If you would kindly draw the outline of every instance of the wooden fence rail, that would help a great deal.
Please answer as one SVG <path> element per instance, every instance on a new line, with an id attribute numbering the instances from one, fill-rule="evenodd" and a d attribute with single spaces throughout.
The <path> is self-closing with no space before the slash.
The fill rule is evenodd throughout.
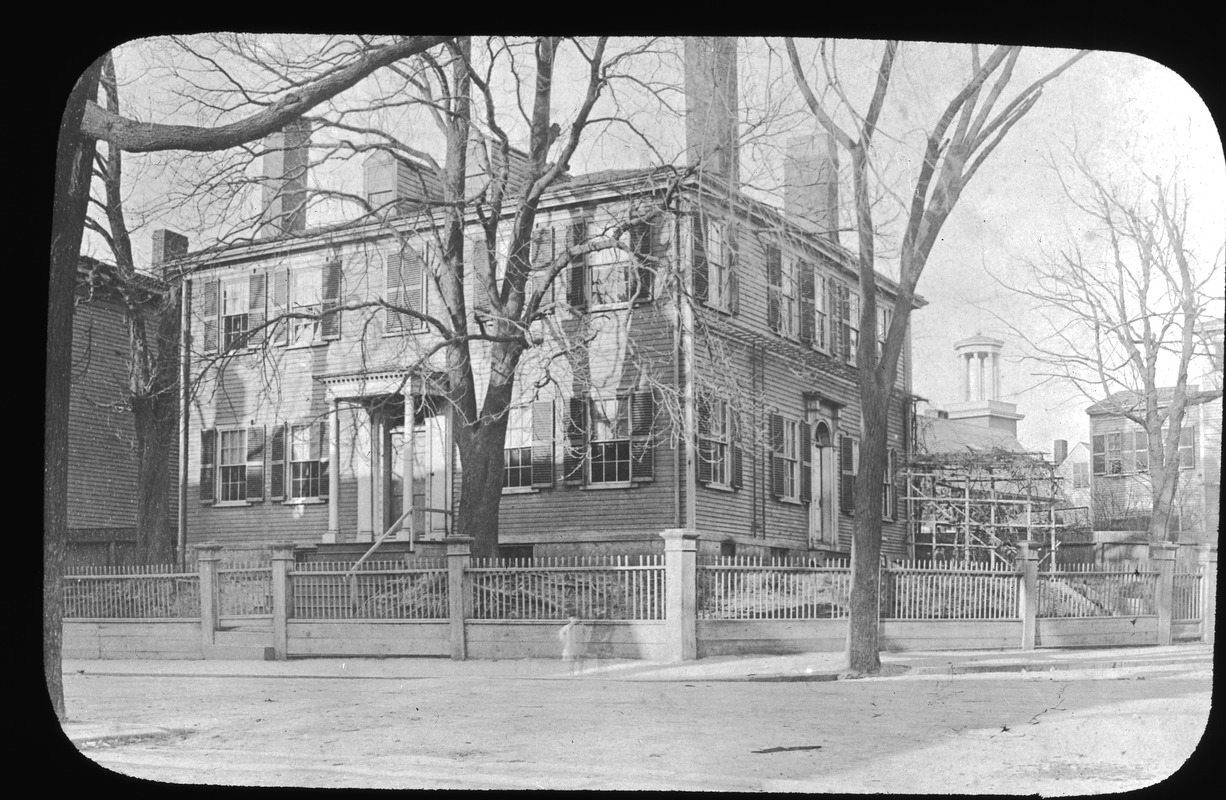
<path id="1" fill-rule="evenodd" d="M 448 618 L 448 581 L 446 568 L 421 569 L 395 568 L 380 569 L 368 562 L 354 574 L 348 574 L 348 568 L 325 570 L 314 567 L 300 571 L 296 566 L 290 576 L 292 603 L 291 618 L 304 620 L 357 619 L 444 620 Z"/>
<path id="2" fill-rule="evenodd" d="M 94 618 L 99 619 L 191 619 L 200 617 L 199 574 L 175 573 L 148 574 L 131 572 L 102 575 L 66 575 L 64 579 L 64 617 L 68 619 Z"/>
<path id="3" fill-rule="evenodd" d="M 638 557 L 602 557 L 476 560 L 464 570 L 471 587 L 471 618 L 479 620 L 565 620 L 572 616 L 587 620 L 658 620 L 664 618 L 664 566 L 662 556 L 651 555 Z"/>

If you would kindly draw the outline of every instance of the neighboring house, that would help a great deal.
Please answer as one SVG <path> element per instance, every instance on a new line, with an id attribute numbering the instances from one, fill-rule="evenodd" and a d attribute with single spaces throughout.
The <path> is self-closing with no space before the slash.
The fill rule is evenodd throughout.
<path id="1" fill-rule="evenodd" d="M 1059 481 L 1059 509 L 1062 520 L 1067 527 L 1076 529 L 1084 533 L 1090 531 L 1092 524 L 1091 509 L 1092 501 L 1090 473 L 1091 467 L 1091 455 L 1089 442 L 1076 442 L 1070 450 L 1067 440 L 1054 440 L 1053 461 L 1055 465 L 1055 474 Z"/>
<path id="2" fill-rule="evenodd" d="M 134 424 L 128 397 L 130 348 L 124 296 L 120 293 L 115 266 L 82 256 L 79 262 L 73 325 L 73 349 L 68 437 L 68 564 L 112 565 L 131 562 L 135 554 L 137 505 L 137 465 Z M 157 303 L 164 288 L 159 280 L 138 274 L 127 294 L 152 328 Z M 177 509 L 177 482 L 172 488 L 171 507 Z M 165 465 L 175 474 L 175 463 Z"/>
<path id="3" fill-rule="evenodd" d="M 1124 530 L 1145 531 L 1148 525 L 1152 501 L 1150 494 L 1148 436 L 1141 427 L 1124 416 L 1125 409 L 1136 408 L 1142 397 L 1123 390 L 1086 409 L 1090 419 L 1092 509 L 1096 530 Z M 1172 528 L 1179 542 L 1216 542 L 1220 491 L 1220 469 L 1222 406 L 1219 400 L 1188 407 L 1180 434 L 1178 454 L 1181 472 L 1172 514 Z M 1161 388 L 1159 392 L 1159 408 L 1169 403 L 1173 388 Z M 1187 390 L 1192 393 L 1198 389 L 1190 385 Z"/>
<path id="4" fill-rule="evenodd" d="M 738 193 L 735 152 L 699 152 L 709 168 L 678 183 L 673 171 L 623 170 L 568 177 L 545 195 L 538 216 L 532 263 L 539 268 L 570 242 L 604 233 L 636 204 L 656 204 L 673 192 L 668 214 L 626 231 L 625 248 L 598 251 L 569 263 L 554 288 L 552 314 L 531 333 L 541 342 L 523 360 L 508 427 L 499 537 L 505 553 L 542 555 L 579 543 L 608 553 L 658 550 L 662 529 L 689 525 L 722 552 L 849 554 L 861 425 L 855 360 L 859 320 L 858 280 L 852 255 L 821 234 L 837 211 L 836 187 L 829 157 L 806 141 L 793 144 L 785 164 L 790 186 L 783 212 Z M 211 365 L 188 411 L 190 496 L 185 535 L 189 544 L 211 541 L 238 546 L 286 540 L 337 551 L 372 541 L 413 507 L 387 548 L 403 548 L 405 538 L 434 543 L 453 533 L 462 470 L 452 441 L 456 417 L 440 396 L 438 359 L 424 356 L 435 335 L 395 310 L 356 308 L 380 299 L 437 314 L 443 307 L 430 274 L 433 252 L 420 202 L 434 191 L 416 164 L 379 157 L 366 161 L 365 192 L 388 219 L 352 229 L 311 232 L 294 208 L 306 196 L 304 168 L 287 175 L 285 165 L 304 165 L 308 135 L 293 127 L 276 143 L 286 155 L 264 159 L 273 202 L 266 202 L 271 236 L 183 263 L 191 301 L 192 375 Z M 719 98 L 688 116 L 689 142 L 728 141 L 736 123 L 735 82 L 702 81 L 690 95 Z M 883 509 L 885 554 L 902 557 L 907 552 L 895 465 L 905 455 L 908 411 L 900 398 L 889 424 L 890 471 Z M 471 284 L 467 296 L 473 326 L 490 313 Z M 882 277 L 878 309 L 886 322 L 893 305 L 892 284 Z M 900 369 L 898 397 L 910 395 L 909 342 Z M 314 313 L 341 305 L 347 309 L 319 320 L 282 317 L 293 310 Z M 468 251 L 481 258 L 474 218 Z M 489 370 L 477 349 L 478 387 Z M 512 152 L 512 177 L 522 156 Z"/>

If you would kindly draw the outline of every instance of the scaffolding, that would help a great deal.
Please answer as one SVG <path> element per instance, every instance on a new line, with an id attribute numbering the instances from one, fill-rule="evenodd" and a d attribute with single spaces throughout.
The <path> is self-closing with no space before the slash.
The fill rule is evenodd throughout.
<path id="1" fill-rule="evenodd" d="M 1024 542 L 1048 556 L 1053 556 L 1060 542 L 1063 521 L 1057 512 L 1061 480 L 1052 464 L 1038 454 L 996 449 L 961 453 L 926 453 L 913 455 L 904 472 L 911 541 L 915 558 L 969 562 L 1001 562 L 1012 565 L 1018 544 Z"/>

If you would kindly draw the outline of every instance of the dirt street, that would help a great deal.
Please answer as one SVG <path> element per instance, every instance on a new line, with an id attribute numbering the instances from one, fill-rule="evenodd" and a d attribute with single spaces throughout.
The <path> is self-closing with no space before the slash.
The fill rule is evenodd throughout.
<path id="1" fill-rule="evenodd" d="M 178 729 L 181 733 L 163 738 L 85 746 L 84 754 L 110 770 L 155 781 L 235 785 L 407 788 L 695 789 L 700 790 L 1085 794 L 1126 791 L 1157 782 L 1176 771 L 1197 746 L 1208 718 L 1211 680 L 1209 672 L 1160 672 L 1128 671 L 923 677 L 790 683 L 650 682 L 512 678 L 390 679 L 65 676 L 67 702 L 73 719 L 136 722 Z"/>

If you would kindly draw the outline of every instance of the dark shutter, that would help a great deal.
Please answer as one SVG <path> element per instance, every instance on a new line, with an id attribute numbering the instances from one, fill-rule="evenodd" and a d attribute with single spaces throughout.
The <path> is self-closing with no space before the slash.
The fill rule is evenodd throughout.
<path id="1" fill-rule="evenodd" d="M 246 499 L 250 502 L 262 502 L 264 498 L 264 466 L 265 432 L 263 426 L 255 426 L 249 428 L 247 432 L 246 473 Z"/>
<path id="2" fill-rule="evenodd" d="M 385 267 L 385 299 L 390 304 L 417 311 L 424 310 L 424 264 L 419 256 L 410 248 L 405 247 L 401 253 L 389 255 Z M 421 321 L 388 308 L 386 319 L 386 325 L 388 333 L 397 333 L 415 329 L 421 326 Z"/>
<path id="3" fill-rule="evenodd" d="M 840 509 L 845 514 L 850 515 L 854 514 L 855 500 L 854 443 L 852 437 L 840 436 L 840 475 L 839 479 Z"/>
<path id="4" fill-rule="evenodd" d="M 569 305 L 576 310 L 583 310 L 587 308 L 588 302 L 587 277 L 587 259 L 586 254 L 571 257 L 568 270 L 567 299 Z M 587 239 L 586 220 L 580 220 L 571 223 L 567 230 L 567 236 L 566 245 L 568 250 L 583 243 Z"/>
<path id="5" fill-rule="evenodd" d="M 476 315 L 490 315 L 491 305 L 489 294 L 484 286 L 483 279 L 488 274 L 489 264 L 489 253 L 484 236 L 477 236 L 469 239 L 470 260 L 472 275 L 472 282 L 471 307 Z"/>
<path id="6" fill-rule="evenodd" d="M 325 420 L 314 425 L 314 432 L 316 436 L 316 445 L 318 449 L 320 470 L 319 493 L 319 499 L 327 499 L 330 494 L 330 476 L 329 472 L 330 464 L 330 452 L 329 423 Z"/>
<path id="7" fill-rule="evenodd" d="M 341 312 L 337 310 L 341 303 L 341 293 L 342 267 L 340 261 L 325 264 L 322 268 L 321 284 L 322 288 L 322 306 L 323 316 L 321 322 L 321 332 L 324 340 L 334 340 L 339 338 L 341 334 Z"/>
<path id="8" fill-rule="evenodd" d="M 728 260 L 726 271 L 728 284 L 726 294 L 729 313 L 734 315 L 739 313 L 739 297 L 740 285 L 739 266 L 740 262 L 739 251 L 740 247 L 739 238 L 739 226 L 735 221 L 728 225 L 726 235 L 726 256 Z"/>
<path id="9" fill-rule="evenodd" d="M 215 491 L 216 429 L 211 429 L 201 430 L 201 454 L 200 461 L 199 498 L 202 503 L 211 503 L 215 501 Z"/>
<path id="10" fill-rule="evenodd" d="M 425 312 L 425 264 L 421 257 L 410 248 L 406 248 L 402 265 L 402 275 L 405 306 L 414 311 Z M 419 320 L 411 318 L 407 318 L 402 321 L 407 329 L 418 329 L 424 326 Z"/>
<path id="11" fill-rule="evenodd" d="M 799 289 L 799 310 L 800 314 L 799 331 L 800 342 L 812 345 L 816 338 L 816 287 L 814 270 L 811 264 L 802 261 L 797 264 Z"/>
<path id="12" fill-rule="evenodd" d="M 785 464 L 783 456 L 784 438 L 784 421 L 780 415 L 771 414 L 769 418 L 772 474 L 772 494 L 778 499 L 783 499 L 785 491 Z"/>
<path id="13" fill-rule="evenodd" d="M 741 425 L 739 412 L 733 411 L 730 415 L 730 423 L 731 427 L 729 433 L 732 461 L 730 483 L 733 488 L 739 488 L 743 486 L 743 449 L 741 441 Z"/>
<path id="14" fill-rule="evenodd" d="M 272 309 L 271 318 L 274 322 L 271 332 L 271 342 L 275 345 L 283 345 L 287 344 L 289 323 L 284 317 L 288 310 L 289 294 L 289 274 L 287 270 L 278 270 L 271 273 L 272 287 Z"/>
<path id="15" fill-rule="evenodd" d="M 567 416 L 565 421 L 566 439 L 563 461 L 563 482 L 567 484 L 583 484 L 583 468 L 586 456 L 587 400 L 583 395 L 569 398 Z"/>
<path id="16" fill-rule="evenodd" d="M 840 329 L 838 347 L 838 353 L 843 360 L 850 361 L 854 359 L 855 355 L 852 351 L 850 334 L 851 328 L 851 314 L 850 289 L 845 285 L 837 283 L 838 315 Z"/>
<path id="17" fill-rule="evenodd" d="M 266 297 L 267 275 L 263 272 L 251 274 L 249 278 L 248 340 L 246 345 L 253 348 L 262 346 L 266 338 L 266 331 L 264 327 L 266 320 Z"/>
<path id="18" fill-rule="evenodd" d="M 696 212 L 691 217 L 692 264 L 694 300 L 704 303 L 708 300 L 709 292 L 709 269 L 706 248 L 707 223 L 705 215 Z"/>
<path id="19" fill-rule="evenodd" d="M 647 302 L 653 298 L 654 272 L 651 261 L 654 237 L 652 225 L 648 223 L 637 223 L 630 228 L 630 247 L 634 261 L 631 277 L 631 295 L 634 302 Z"/>
<path id="20" fill-rule="evenodd" d="M 205 280 L 202 284 L 200 295 L 200 307 L 199 311 L 203 326 L 202 345 L 204 353 L 215 353 L 218 349 L 219 323 L 219 282 L 215 280 Z"/>
<path id="21" fill-rule="evenodd" d="M 653 392 L 649 389 L 632 392 L 630 400 L 631 428 L 631 480 L 636 481 L 654 480 L 654 450 L 651 437 L 655 411 Z"/>
<path id="22" fill-rule="evenodd" d="M 269 491 L 270 499 L 274 501 L 280 501 L 285 499 L 286 491 L 286 427 L 283 423 L 273 427 L 269 449 Z"/>
<path id="23" fill-rule="evenodd" d="M 811 427 L 808 422 L 799 422 L 799 440 L 800 482 L 799 493 L 800 499 L 804 504 L 812 501 L 812 438 Z"/>
<path id="24" fill-rule="evenodd" d="M 710 430 L 710 421 L 711 409 L 710 404 L 705 398 L 699 398 L 695 407 L 698 442 L 697 453 L 697 481 L 708 484 L 712 478 L 712 459 L 713 443 L 707 436 Z"/>
<path id="25" fill-rule="evenodd" d="M 548 276 L 548 269 L 557 256 L 557 241 L 558 237 L 554 227 L 543 225 L 537 227 L 534 231 L 531 243 L 530 262 L 533 272 L 538 276 L 537 281 L 544 281 Z M 547 308 L 555 303 L 556 287 L 561 278 L 559 277 L 550 282 L 548 289 L 543 296 L 541 306 Z M 565 233 L 561 237 L 565 242 Z M 548 313 L 552 313 L 552 309 L 548 309 Z"/>
<path id="26" fill-rule="evenodd" d="M 537 401 L 532 404 L 532 421 L 531 480 L 533 488 L 551 488 L 554 484 L 554 403 L 550 401 Z"/>
<path id="27" fill-rule="evenodd" d="M 767 319 L 769 329 L 774 332 L 779 333 L 781 329 L 782 307 L 782 255 L 781 250 L 777 245 L 767 244 L 765 249 L 768 296 Z"/>

